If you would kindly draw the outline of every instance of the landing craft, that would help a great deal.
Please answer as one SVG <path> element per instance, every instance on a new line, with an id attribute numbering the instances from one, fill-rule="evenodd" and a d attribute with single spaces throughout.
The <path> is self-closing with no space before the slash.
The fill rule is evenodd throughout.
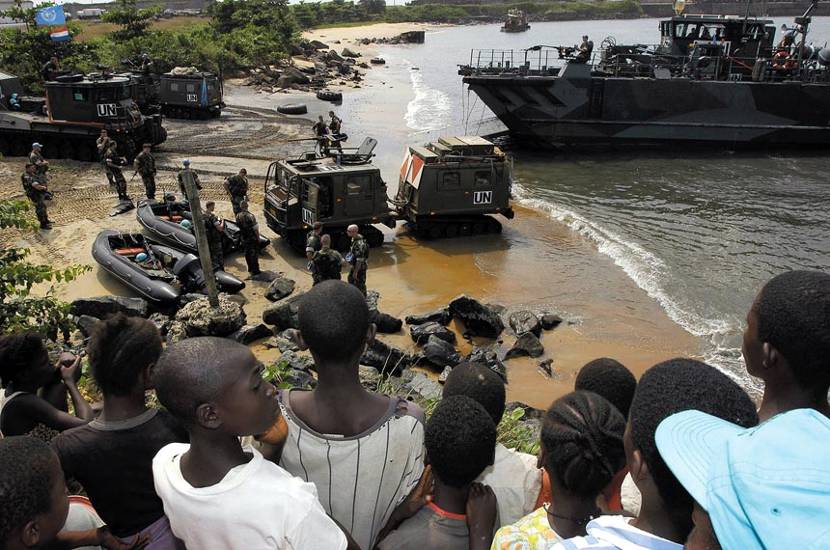
<path id="1" fill-rule="evenodd" d="M 585 63 L 575 55 L 572 47 L 537 45 L 524 50 L 472 50 L 470 62 L 459 69 L 464 81 L 508 128 L 514 139 L 536 146 L 617 145 L 653 143 L 718 144 L 728 146 L 807 146 L 826 147 L 830 142 L 830 48 L 815 48 L 806 41 L 815 1 L 776 44 L 773 20 L 750 17 L 702 15 L 679 15 L 660 22 L 660 45 L 618 45 L 611 37 L 604 39 L 598 59 Z"/>

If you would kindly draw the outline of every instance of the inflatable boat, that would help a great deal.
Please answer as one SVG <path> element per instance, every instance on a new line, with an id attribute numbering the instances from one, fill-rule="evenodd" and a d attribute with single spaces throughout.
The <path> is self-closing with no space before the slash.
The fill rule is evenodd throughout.
<path id="1" fill-rule="evenodd" d="M 192 292 L 205 292 L 205 279 L 199 260 L 195 255 L 152 241 L 140 233 L 105 230 L 98 234 L 93 244 L 92 255 L 101 267 L 124 284 L 151 302 L 157 304 L 170 304 L 175 302 L 180 295 Z M 217 271 L 215 275 L 218 288 L 224 292 L 235 293 L 245 287 L 245 283 L 234 276 L 224 271 Z"/>
<path id="2" fill-rule="evenodd" d="M 139 222 L 152 238 L 168 243 L 177 248 L 196 254 L 197 250 L 196 239 L 192 229 L 192 216 L 187 202 L 167 201 L 156 203 L 150 203 L 145 200 L 140 203 L 136 214 Z M 242 249 L 241 237 L 239 228 L 235 221 L 225 219 L 225 229 L 223 243 L 223 248 L 226 253 Z M 267 247 L 270 243 L 269 239 L 260 234 L 260 249 Z M 188 220 L 191 224 L 182 224 L 183 220 Z"/>

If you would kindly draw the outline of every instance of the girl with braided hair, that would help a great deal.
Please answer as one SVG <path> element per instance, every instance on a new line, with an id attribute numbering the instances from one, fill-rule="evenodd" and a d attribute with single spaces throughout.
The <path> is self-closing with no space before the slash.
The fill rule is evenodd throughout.
<path id="1" fill-rule="evenodd" d="M 492 546 L 492 550 L 539 550 L 546 549 L 567 538 L 584 534 L 587 523 L 602 513 L 597 506 L 597 497 L 625 463 L 623 440 L 625 421 L 620 412 L 604 398 L 591 392 L 577 391 L 566 395 L 553 403 L 544 416 L 541 434 L 541 446 L 538 465 L 544 468 L 550 477 L 552 500 L 514 524 L 503 527 L 497 532 Z"/>

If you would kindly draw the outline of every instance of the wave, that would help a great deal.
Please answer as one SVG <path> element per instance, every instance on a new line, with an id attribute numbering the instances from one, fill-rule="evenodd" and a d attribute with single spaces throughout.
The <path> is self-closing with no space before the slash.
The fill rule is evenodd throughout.
<path id="1" fill-rule="evenodd" d="M 599 252 L 609 257 L 644 291 L 653 299 L 657 301 L 670 318 L 688 332 L 704 340 L 703 359 L 734 379 L 752 394 L 761 391 L 757 381 L 748 376 L 744 368 L 740 349 L 734 346 L 734 335 L 741 330 L 741 321 L 711 318 L 698 314 L 683 306 L 681 300 L 667 292 L 664 284 L 673 278 L 669 268 L 663 260 L 638 244 L 627 240 L 615 232 L 569 209 L 550 201 L 534 197 L 518 183 L 514 182 L 513 189 L 514 199 L 520 204 L 548 214 L 550 218 L 562 223 L 575 232 L 593 241 Z"/>
<path id="2" fill-rule="evenodd" d="M 405 116 L 405 120 L 409 128 L 416 131 L 432 131 L 444 128 L 451 114 L 451 99 L 449 95 L 439 90 L 429 87 L 424 81 L 424 77 L 420 70 L 413 70 L 410 64 L 410 80 L 415 96 L 408 104 Z"/>

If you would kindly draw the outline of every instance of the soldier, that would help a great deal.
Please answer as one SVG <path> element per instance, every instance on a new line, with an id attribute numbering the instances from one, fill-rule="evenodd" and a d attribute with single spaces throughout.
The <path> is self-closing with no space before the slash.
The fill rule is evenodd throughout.
<path id="1" fill-rule="evenodd" d="M 366 283 L 367 265 L 369 254 L 369 247 L 363 236 L 359 234 L 357 225 L 352 224 L 348 226 L 347 233 L 352 240 L 350 250 L 346 259 L 352 266 L 348 276 L 348 282 L 356 287 L 366 296 L 367 292 Z"/>
<path id="2" fill-rule="evenodd" d="M 312 260 L 314 253 L 321 249 L 321 243 L 322 225 L 319 221 L 313 223 L 312 230 L 307 234 L 306 243 L 306 255 L 307 259 Z"/>
<path id="3" fill-rule="evenodd" d="M 245 258 L 249 274 L 252 277 L 261 273 L 258 260 L 260 235 L 257 221 L 254 215 L 248 211 L 248 201 L 242 200 L 239 205 L 240 209 L 236 216 L 236 222 L 239 226 L 241 239 L 244 248 Z"/>
<path id="4" fill-rule="evenodd" d="M 322 115 L 318 115 L 318 121 L 314 124 L 312 129 L 316 137 L 321 137 L 325 136 L 328 132 L 328 128 L 324 120 Z"/>
<path id="5" fill-rule="evenodd" d="M 34 204 L 36 213 L 41 229 L 51 229 L 53 223 L 49 220 L 45 201 L 45 197 L 47 190 L 46 183 L 39 179 L 36 172 L 36 167 L 32 164 L 26 164 L 25 172 L 21 177 L 22 187 L 28 199 Z"/>
<path id="6" fill-rule="evenodd" d="M 235 215 L 241 213 L 241 203 L 247 200 L 247 194 L 249 186 L 247 178 L 247 171 L 243 168 L 236 174 L 225 179 L 224 186 L 226 191 L 230 195 L 233 211 Z"/>
<path id="7" fill-rule="evenodd" d="M 125 201 L 131 200 L 127 192 L 127 184 L 120 167 L 126 165 L 126 158 L 118 156 L 117 149 L 117 142 L 111 140 L 104 156 L 105 170 L 108 179 L 114 181 L 119 200 Z"/>
<path id="8" fill-rule="evenodd" d="M 41 73 L 42 77 L 44 81 L 52 81 L 59 74 L 60 70 L 60 65 L 57 57 L 52 56 L 49 61 L 42 66 Z"/>
<path id="9" fill-rule="evenodd" d="M 112 140 L 108 137 L 108 133 L 106 129 L 102 129 L 99 136 L 96 141 L 97 152 L 99 161 L 105 166 L 105 162 L 104 158 L 107 151 Z M 115 181 L 108 171 L 106 172 L 110 187 L 111 186 L 115 186 Z"/>
<path id="10" fill-rule="evenodd" d="M 141 176 L 145 189 L 147 198 L 151 201 L 155 201 L 156 185 L 155 178 L 157 171 L 154 157 L 151 153 L 152 144 L 148 143 L 143 143 L 142 152 L 137 155 L 134 160 L 134 170 Z"/>
<path id="11" fill-rule="evenodd" d="M 590 41 L 588 35 L 583 35 L 581 44 L 578 52 L 574 60 L 579 63 L 585 63 L 589 61 L 593 50 L 594 45 L 592 41 Z"/>
<path id="12" fill-rule="evenodd" d="M 313 279 L 313 286 L 322 281 L 335 279 L 340 281 L 342 267 L 345 261 L 338 251 L 331 248 L 331 236 L 327 234 L 321 236 L 321 249 L 313 254 L 312 262 L 314 267 L 312 271 Z"/>
<path id="13" fill-rule="evenodd" d="M 204 217 L 204 221 L 209 248 L 211 256 L 212 267 L 214 271 L 220 270 L 224 270 L 223 253 L 223 236 L 225 229 L 224 220 L 217 217 L 214 213 L 215 203 L 209 200 L 205 205 L 206 211 Z"/>
<path id="14" fill-rule="evenodd" d="M 49 163 L 44 158 L 42 154 L 42 144 L 36 142 L 32 144 L 32 150 L 29 155 L 29 163 L 35 166 L 36 170 L 36 175 L 40 177 L 43 182 L 47 181 L 46 173 L 49 168 Z"/>
<path id="15" fill-rule="evenodd" d="M 330 121 L 328 128 L 335 145 L 339 151 L 342 151 L 341 139 L 341 135 L 342 121 L 333 111 L 329 111 Z"/>
<path id="16" fill-rule="evenodd" d="M 182 162 L 183 168 L 179 171 L 177 175 L 177 179 L 182 195 L 184 201 L 188 200 L 183 178 L 185 173 L 192 173 L 193 177 L 197 190 L 201 190 L 202 188 L 199 178 L 197 173 L 190 168 L 191 161 L 188 159 L 184 159 Z"/>

